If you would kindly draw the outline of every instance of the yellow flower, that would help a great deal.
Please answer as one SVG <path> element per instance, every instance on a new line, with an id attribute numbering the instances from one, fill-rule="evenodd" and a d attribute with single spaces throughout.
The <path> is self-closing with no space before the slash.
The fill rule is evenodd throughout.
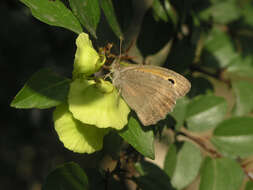
<path id="1" fill-rule="evenodd" d="M 73 78 L 75 78 L 79 77 L 79 75 L 89 76 L 93 74 L 98 71 L 105 62 L 105 60 L 106 60 L 104 56 L 99 56 L 99 55 L 93 47 L 88 35 L 89 34 L 83 33 L 81 33 L 76 40 L 77 49 L 76 52 L 75 56 L 73 74 Z"/>

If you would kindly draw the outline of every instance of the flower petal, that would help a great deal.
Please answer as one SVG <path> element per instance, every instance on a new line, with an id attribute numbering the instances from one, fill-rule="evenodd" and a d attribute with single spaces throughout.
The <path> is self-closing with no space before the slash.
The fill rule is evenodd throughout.
<path id="1" fill-rule="evenodd" d="M 100 57 L 99 55 L 93 47 L 88 35 L 89 34 L 84 33 L 80 33 L 76 40 L 76 42 L 77 48 L 75 56 L 74 67 L 73 74 L 73 78 L 75 78 L 81 75 L 89 76 L 93 74 L 101 68 L 101 67 L 105 62 L 105 57 Z"/>
<path id="2" fill-rule="evenodd" d="M 107 81 L 101 80 L 97 83 L 93 80 L 76 79 L 71 83 L 70 88 L 68 100 L 69 105 L 69 109 L 72 113 L 74 117 L 84 123 L 97 126 L 99 128 L 106 128 L 110 127 L 114 128 L 118 130 L 122 129 L 128 122 L 128 115 L 130 111 L 129 107 L 127 105 L 124 100 L 120 97 L 117 91 L 111 83 Z"/>
<path id="3" fill-rule="evenodd" d="M 81 121 L 76 120 L 68 110 L 68 106 L 66 104 L 62 104 L 62 105 L 56 107 L 54 114 L 55 129 L 60 139 L 66 148 L 75 152 L 82 153 L 92 153 L 101 149 L 103 145 L 103 137 L 110 131 L 107 129 L 100 129 L 94 126 L 85 124 L 80 122 Z"/>

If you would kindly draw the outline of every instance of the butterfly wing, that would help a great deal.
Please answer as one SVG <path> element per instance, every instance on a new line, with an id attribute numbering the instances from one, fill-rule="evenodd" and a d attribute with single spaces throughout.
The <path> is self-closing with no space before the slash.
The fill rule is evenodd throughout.
<path id="1" fill-rule="evenodd" d="M 133 66 L 131 67 L 127 67 L 121 70 L 117 74 L 117 76 L 114 80 L 114 82 L 119 89 L 124 99 L 131 108 L 137 113 L 138 117 L 143 124 L 144 125 L 149 125 L 157 123 L 160 120 L 165 118 L 168 112 L 172 111 L 178 97 L 184 96 L 188 92 L 190 88 L 190 84 L 187 79 L 173 71 L 161 67 L 153 66 Z M 182 86 L 178 88 L 179 85 Z"/>

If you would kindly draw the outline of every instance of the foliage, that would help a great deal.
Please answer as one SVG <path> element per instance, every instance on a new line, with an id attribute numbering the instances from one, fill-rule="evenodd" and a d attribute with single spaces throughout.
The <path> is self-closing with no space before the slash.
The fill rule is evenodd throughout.
<path id="1" fill-rule="evenodd" d="M 138 189 L 181 189 L 195 185 L 193 189 L 250 189 L 252 185 L 251 181 L 243 186 L 243 179 L 252 180 L 253 164 L 253 120 L 252 116 L 253 106 L 253 55 L 251 51 L 253 38 L 253 3 L 249 0 L 226 0 L 222 1 L 212 0 L 207 1 L 195 0 L 152 0 L 127 1 L 95 0 L 71 0 L 67 1 L 53 0 L 20 0 L 30 9 L 33 16 L 47 24 L 61 27 L 79 34 L 76 41 L 77 49 L 75 57 L 72 79 L 62 77 L 47 69 L 43 69 L 34 74 L 19 92 L 11 103 L 12 107 L 25 109 L 30 108 L 44 109 L 57 106 L 54 112 L 55 130 L 66 148 L 78 153 L 92 153 L 96 151 L 107 151 L 117 163 L 111 170 L 103 170 L 99 167 L 102 160 L 98 158 L 92 171 L 86 168 L 82 169 L 75 163 L 68 163 L 56 169 L 47 176 L 43 189 L 120 189 L 128 185 L 126 179 L 132 181 Z M 94 77 L 104 64 L 116 57 L 105 47 L 108 42 L 119 43 L 119 39 L 123 39 L 122 47 L 110 49 L 135 63 L 144 63 L 167 67 L 185 75 L 191 82 L 192 88 L 188 96 L 178 100 L 173 112 L 169 114 L 167 118 L 154 126 L 144 127 L 138 121 L 134 113 L 129 114 L 130 110 L 109 81 Z M 155 154 L 154 143 L 156 137 L 165 137 L 169 132 L 168 149 L 163 169 L 148 161 L 145 157 L 153 159 L 160 156 Z M 95 49 L 92 44 L 98 44 L 99 48 Z M 83 31 L 89 32 L 91 40 Z M 128 147 L 123 140 L 129 143 Z M 131 149 L 130 144 L 135 150 Z"/>

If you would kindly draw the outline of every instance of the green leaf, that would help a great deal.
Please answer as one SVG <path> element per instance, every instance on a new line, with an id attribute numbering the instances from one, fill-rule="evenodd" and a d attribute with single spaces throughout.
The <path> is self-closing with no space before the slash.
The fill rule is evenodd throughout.
<path id="1" fill-rule="evenodd" d="M 165 10 L 160 1 L 158 0 L 154 0 L 152 5 L 153 13 L 154 17 L 156 21 L 159 21 L 159 19 L 163 20 L 164 22 L 168 22 L 168 15 L 167 15 Z"/>
<path id="2" fill-rule="evenodd" d="M 204 96 L 199 96 L 193 99 L 188 105 L 186 117 L 187 124 L 189 128 L 189 130 L 194 131 L 199 131 L 197 132 L 209 130 L 216 127 L 218 123 L 220 123 L 223 119 L 224 118 L 227 111 L 227 104 L 224 98 L 215 96 L 213 95 L 206 95 Z"/>
<path id="3" fill-rule="evenodd" d="M 201 59 L 202 59 L 203 63 L 203 65 L 213 68 L 217 69 L 218 68 L 222 68 L 226 67 L 235 59 L 240 55 L 235 51 L 234 45 L 228 34 L 216 28 L 214 28 L 208 36 L 204 44 L 204 48 Z"/>
<path id="4" fill-rule="evenodd" d="M 171 187 L 170 181 L 168 177 L 165 172 L 158 167 L 158 166 L 151 163 L 150 162 L 142 161 L 143 162 L 136 163 L 135 166 L 136 170 L 138 171 L 140 175 L 139 177 L 134 180 L 141 189 L 150 190 L 169 190 L 173 189 Z"/>
<path id="5" fill-rule="evenodd" d="M 43 185 L 42 190 L 88 190 L 89 186 L 88 179 L 85 173 L 80 167 L 79 165 L 73 162 L 70 162 L 60 166 L 51 172 L 47 177 L 44 184 Z"/>
<path id="6" fill-rule="evenodd" d="M 121 131 L 119 133 L 120 136 L 126 141 L 130 144 L 139 152 L 145 156 L 150 158 L 153 159 L 155 158 L 154 151 L 154 135 L 152 130 L 147 130 L 143 129 L 137 120 L 132 117 L 130 117 L 127 127 L 126 127 Z"/>
<path id="7" fill-rule="evenodd" d="M 175 144 L 171 144 L 169 147 L 169 148 L 164 161 L 164 170 L 167 175 L 171 178 L 174 172 L 176 166 L 177 158 L 177 152 Z"/>
<path id="8" fill-rule="evenodd" d="M 241 116 L 250 113 L 253 109 L 253 95 L 252 97 L 253 91 L 253 83 L 252 83 L 245 81 L 239 81 L 237 82 L 233 82 L 233 89 L 235 93 L 236 97 L 236 103 L 234 109 L 234 114 L 238 116 Z"/>
<path id="9" fill-rule="evenodd" d="M 246 184 L 245 190 L 253 190 L 253 181 L 248 181 Z"/>
<path id="10" fill-rule="evenodd" d="M 251 117 L 235 117 L 226 120 L 219 124 L 213 133 L 213 138 L 212 136 L 211 141 L 221 153 L 227 156 L 234 157 L 246 157 L 250 155 L 253 155 L 253 150 L 252 146 L 253 142 L 253 118 Z"/>
<path id="11" fill-rule="evenodd" d="M 186 114 L 187 108 L 188 102 L 189 104 L 189 99 L 188 99 L 186 97 L 178 99 L 175 107 L 173 110 L 174 111 L 169 114 L 176 120 L 176 124 L 175 128 L 178 130 L 183 126 Z"/>
<path id="12" fill-rule="evenodd" d="M 24 4 L 30 8 L 33 16 L 37 18 L 39 20 L 50 25 L 54 26 L 58 26 L 69 29 L 70 30 L 78 34 L 82 32 L 82 28 L 78 20 L 77 19 L 68 8 L 66 8 L 64 4 L 59 0 L 21 0 Z"/>
<path id="13" fill-rule="evenodd" d="M 123 36 L 123 35 L 121 31 L 120 26 L 117 20 L 117 17 L 116 17 L 112 1 L 110 0 L 101 0 L 100 3 L 101 6 L 106 17 L 107 21 L 112 29 L 114 33 L 115 33 L 118 38 L 122 38 Z"/>
<path id="14" fill-rule="evenodd" d="M 166 11 L 168 15 L 172 21 L 175 27 L 177 26 L 178 22 L 178 15 L 175 9 L 172 5 L 169 0 L 165 0 L 164 2 L 164 6 Z"/>
<path id="15" fill-rule="evenodd" d="M 171 181 L 172 185 L 178 189 L 182 189 L 188 185 L 197 177 L 201 164 L 202 160 L 202 156 L 199 148 L 198 148 L 194 145 L 188 142 L 185 142 L 181 150 L 179 151 L 176 164 L 176 167 L 174 171 L 173 176 Z"/>
<path id="16" fill-rule="evenodd" d="M 84 27 L 96 38 L 96 29 L 99 22 L 100 16 L 100 9 L 99 5 L 98 0 L 69 0 L 70 6 L 72 10 L 75 15 L 79 20 Z"/>
<path id="17" fill-rule="evenodd" d="M 38 108 L 42 109 L 49 108 L 55 106 L 56 106 L 67 100 L 67 97 L 69 89 L 70 80 L 68 79 L 55 74 L 51 70 L 47 69 L 42 69 L 33 75 L 15 97 L 13 101 L 11 102 L 11 106 L 17 108 Z"/>
<path id="18" fill-rule="evenodd" d="M 231 159 L 227 158 L 215 159 L 207 158 L 203 164 L 201 174 L 201 180 L 199 190 L 238 190 L 240 187 L 242 183 L 244 177 L 244 173 L 239 164 L 235 161 Z"/>
<path id="19" fill-rule="evenodd" d="M 244 77 L 249 77 L 253 78 L 253 56 L 241 57 L 243 56 L 239 56 L 235 59 L 234 59 L 228 67 L 226 71 L 230 74 L 231 74 Z"/>
<path id="20" fill-rule="evenodd" d="M 217 23 L 226 24 L 235 20 L 239 18 L 241 14 L 240 10 L 236 4 L 236 2 L 234 1 L 229 1 L 231 0 L 227 1 L 216 2 L 211 6 L 204 10 L 199 13 L 199 17 L 204 20 L 207 21 L 211 19 L 212 19 Z"/>

